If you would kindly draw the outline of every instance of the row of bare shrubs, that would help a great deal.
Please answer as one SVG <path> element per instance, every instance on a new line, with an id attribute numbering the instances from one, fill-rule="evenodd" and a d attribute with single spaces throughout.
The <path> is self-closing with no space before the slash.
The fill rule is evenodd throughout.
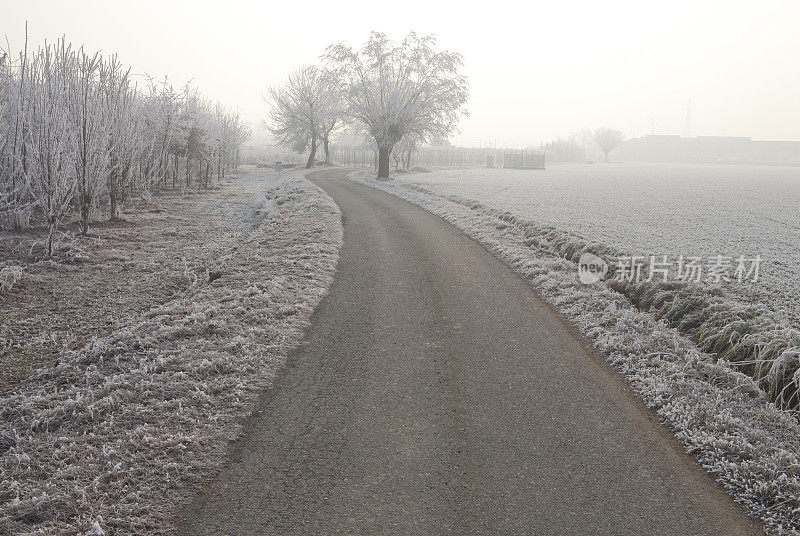
<path id="1" fill-rule="evenodd" d="M 74 48 L 63 38 L 30 52 L 27 45 L 15 57 L 0 48 L 0 228 L 13 230 L 39 224 L 47 226 L 46 253 L 51 257 L 59 228 L 68 220 L 78 218 L 82 234 L 88 234 L 90 221 L 102 215 L 115 220 L 126 197 L 159 188 L 208 187 L 227 170 L 235 168 L 241 146 L 251 135 L 247 125 L 219 104 L 209 102 L 188 86 L 177 90 L 165 79 L 159 82 L 147 77 L 140 85 L 116 57 Z"/>

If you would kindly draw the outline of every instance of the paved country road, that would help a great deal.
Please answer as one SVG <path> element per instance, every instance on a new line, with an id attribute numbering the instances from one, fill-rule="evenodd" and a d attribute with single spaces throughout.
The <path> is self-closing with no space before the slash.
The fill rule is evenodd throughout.
<path id="1" fill-rule="evenodd" d="M 214 482 L 181 515 L 178 528 L 183 535 L 432 535 L 455 534 L 518 535 L 750 535 L 763 533 L 678 445 L 631 391 L 624 379 L 587 348 L 575 331 L 543 302 L 525 281 L 478 244 L 440 218 L 388 194 L 346 180 L 342 171 L 322 171 L 310 177 L 335 199 L 343 212 L 344 244 L 331 292 L 312 316 L 312 327 L 245 427 L 245 436 L 231 446 L 230 462 Z"/>

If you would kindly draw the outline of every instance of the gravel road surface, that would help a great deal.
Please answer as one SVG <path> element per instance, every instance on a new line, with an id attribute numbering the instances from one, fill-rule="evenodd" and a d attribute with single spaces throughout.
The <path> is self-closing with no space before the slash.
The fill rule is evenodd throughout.
<path id="1" fill-rule="evenodd" d="M 182 535 L 431 535 L 454 534 L 519 535 L 751 535 L 764 533 L 682 449 L 616 373 L 582 341 L 574 329 L 550 309 L 521 277 L 460 231 L 438 217 L 383 192 L 347 180 L 341 171 L 322 171 L 310 177 L 334 198 L 343 212 L 344 244 L 332 289 L 312 317 L 312 327 L 245 427 L 245 435 L 232 445 L 229 465 L 178 519 Z"/>

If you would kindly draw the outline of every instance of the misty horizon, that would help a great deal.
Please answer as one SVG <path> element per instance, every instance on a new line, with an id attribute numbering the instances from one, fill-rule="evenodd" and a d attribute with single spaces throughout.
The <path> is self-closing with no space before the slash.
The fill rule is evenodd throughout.
<path id="1" fill-rule="evenodd" d="M 450 140 L 460 146 L 527 146 L 606 126 L 621 130 L 627 139 L 653 134 L 689 136 L 738 136 L 761 140 L 800 140 L 800 72 L 786 51 L 798 49 L 800 37 L 792 26 L 800 7 L 771 1 L 754 6 L 736 2 L 717 9 L 709 2 L 681 3 L 666 12 L 628 2 L 607 8 L 581 2 L 567 6 L 502 6 L 487 10 L 458 10 L 412 3 L 379 21 L 370 16 L 369 4 L 348 5 L 347 9 L 320 3 L 311 11 L 319 15 L 301 20 L 290 6 L 234 2 L 223 5 L 142 3 L 135 7 L 84 2 L 52 5 L 46 2 L 8 3 L 4 8 L 5 47 L 14 54 L 23 48 L 27 20 L 30 47 L 65 36 L 77 45 L 117 56 L 139 76 L 168 77 L 178 86 L 191 81 L 207 97 L 235 108 L 260 134 L 269 109 L 263 98 L 269 87 L 279 84 L 287 72 L 299 65 L 316 63 L 328 44 L 340 42 L 358 46 L 374 29 L 398 41 L 410 31 L 437 36 L 440 47 L 463 55 L 464 72 L 470 84 L 469 116 L 460 121 L 460 132 Z"/>

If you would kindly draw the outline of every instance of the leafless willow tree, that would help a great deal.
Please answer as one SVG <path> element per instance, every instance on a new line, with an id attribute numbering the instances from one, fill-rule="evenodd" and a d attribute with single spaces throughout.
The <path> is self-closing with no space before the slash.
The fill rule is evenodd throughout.
<path id="1" fill-rule="evenodd" d="M 609 154 L 620 142 L 624 140 L 624 136 L 621 131 L 609 128 L 599 128 L 592 133 L 592 138 L 602 151 L 604 155 L 604 161 L 608 163 L 608 158 Z"/>
<path id="2" fill-rule="evenodd" d="M 310 150 L 306 168 L 310 168 L 314 163 L 318 146 L 322 143 L 327 163 L 330 159 L 330 150 L 329 146 L 331 135 L 341 125 L 341 116 L 340 93 L 337 82 L 331 73 L 322 70 L 315 66 L 307 65 L 290 74 L 287 81 L 282 86 L 269 88 L 271 106 L 270 121 L 267 126 L 279 143 L 301 153 Z"/>
<path id="3" fill-rule="evenodd" d="M 331 163 L 330 156 L 330 145 L 333 135 L 341 130 L 345 125 L 345 104 L 342 97 L 340 81 L 334 72 L 325 70 L 322 74 L 321 90 L 322 94 L 322 111 L 320 115 L 321 136 L 325 158 L 326 165 Z"/>
<path id="4" fill-rule="evenodd" d="M 460 54 L 437 50 L 435 37 L 419 36 L 412 32 L 400 43 L 392 42 L 385 34 L 373 32 L 365 45 L 357 51 L 343 44 L 336 44 L 329 47 L 323 57 L 326 66 L 339 80 L 347 117 L 366 131 L 373 140 L 378 152 L 378 177 L 388 178 L 390 155 L 395 146 L 408 136 L 422 142 L 445 138 L 455 131 L 459 117 L 466 114 L 464 107 L 468 98 L 468 84 L 461 72 L 462 63 Z"/>

